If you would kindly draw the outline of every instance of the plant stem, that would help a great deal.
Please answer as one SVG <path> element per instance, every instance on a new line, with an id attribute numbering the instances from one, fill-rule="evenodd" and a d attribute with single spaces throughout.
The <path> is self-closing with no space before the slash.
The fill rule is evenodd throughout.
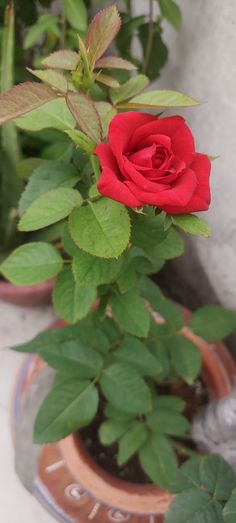
<path id="1" fill-rule="evenodd" d="M 100 169 L 99 162 L 98 158 L 94 155 L 92 154 L 90 157 L 90 159 L 94 174 L 96 182 L 97 180 L 98 182 L 100 175 Z"/>
<path id="2" fill-rule="evenodd" d="M 127 13 L 130 19 L 131 17 L 132 19 L 132 0 L 126 0 L 127 9 Z"/>
<path id="3" fill-rule="evenodd" d="M 154 15 L 153 4 L 153 0 L 149 0 L 149 30 L 148 32 L 147 45 L 144 60 L 142 69 L 142 73 L 145 74 L 149 63 L 152 49 L 154 33 Z"/>

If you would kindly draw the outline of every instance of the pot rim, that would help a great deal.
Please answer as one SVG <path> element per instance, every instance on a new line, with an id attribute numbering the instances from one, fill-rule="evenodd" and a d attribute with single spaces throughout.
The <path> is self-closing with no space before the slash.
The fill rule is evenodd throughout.
<path id="1" fill-rule="evenodd" d="M 58 442 L 61 453 L 65 462 L 73 477 L 96 499 L 102 503 L 111 506 L 117 506 L 119 509 L 137 514 L 165 514 L 174 496 L 154 484 L 136 484 L 118 479 L 101 468 L 88 453 L 78 435 L 73 434 Z M 196 335 L 185 325 L 182 330 L 182 334 L 192 341 L 199 347 L 202 357 L 202 376 L 208 386 L 208 393 L 211 398 L 219 398 L 230 393 L 236 374 L 236 365 L 224 345 L 220 341 L 214 344 L 210 344 Z M 190 317 L 190 312 L 186 309 L 181 307 L 186 320 L 188 321 Z"/>

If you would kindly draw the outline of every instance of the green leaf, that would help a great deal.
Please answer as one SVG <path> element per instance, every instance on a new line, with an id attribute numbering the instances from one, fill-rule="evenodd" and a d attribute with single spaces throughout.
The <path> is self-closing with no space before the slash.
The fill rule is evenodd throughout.
<path id="1" fill-rule="evenodd" d="M 73 340 L 68 340 L 57 343 L 46 344 L 40 352 L 41 358 L 46 361 L 49 365 L 65 374 L 82 379 L 88 379 L 96 377 L 102 367 L 103 361 L 99 353 L 87 345 L 82 344 L 79 339 L 71 339 Z"/>
<path id="2" fill-rule="evenodd" d="M 39 17 L 36 23 L 29 28 L 26 35 L 24 39 L 24 49 L 28 49 L 34 45 L 44 33 L 49 32 L 54 33 L 59 39 L 60 33 L 58 26 L 58 18 L 52 15 L 48 14 L 44 14 Z"/>
<path id="3" fill-rule="evenodd" d="M 181 11 L 178 5 L 172 0 L 158 0 L 162 16 L 168 20 L 168 21 L 175 29 L 180 30 L 181 28 L 182 22 L 182 18 Z"/>
<path id="4" fill-rule="evenodd" d="M 119 87 L 120 84 L 119 83 L 117 79 L 109 75 L 99 72 L 96 77 L 96 81 L 105 85 L 108 87 L 115 88 Z"/>
<path id="5" fill-rule="evenodd" d="M 168 234 L 164 231 L 163 220 L 160 215 L 154 216 L 136 214 L 132 216 L 132 233 L 131 240 L 135 245 L 144 249 L 149 248 L 151 249 L 164 240 L 167 235 Z"/>
<path id="6" fill-rule="evenodd" d="M 175 258 L 182 255 L 184 251 L 184 244 L 183 240 L 178 232 L 172 228 L 167 231 L 167 236 L 155 247 L 149 248 L 151 247 L 145 248 L 147 253 L 154 258 L 162 259 L 166 259 L 166 260 Z"/>
<path id="7" fill-rule="evenodd" d="M 139 453 L 139 457 L 141 465 L 144 471 L 150 478 L 156 484 L 163 488 L 168 488 L 173 477 L 176 473 L 177 467 L 177 460 L 171 444 L 169 442 L 167 438 L 161 435 L 153 434 L 147 441 L 145 445 L 141 449 Z"/>
<path id="8" fill-rule="evenodd" d="M 236 517 L 236 489 L 234 489 L 232 493 L 223 510 L 223 513 L 224 523 L 235 523 Z"/>
<path id="9" fill-rule="evenodd" d="M 66 267 L 59 276 L 53 291 L 53 304 L 56 311 L 61 318 L 70 323 L 74 323 L 83 318 L 88 314 L 96 298 L 96 287 L 82 287 L 76 284 L 70 267 Z"/>
<path id="10" fill-rule="evenodd" d="M 52 245 L 41 242 L 32 242 L 21 246 L 14 250 L 3 262 L 0 267 L 1 274 L 8 280 L 16 285 L 33 285 L 45 281 L 58 274 L 62 269 L 63 265 L 63 261 L 59 253 Z"/>
<path id="11" fill-rule="evenodd" d="M 147 108 L 178 107 L 189 107 L 199 105 L 199 102 L 179 92 L 172 90 L 168 90 L 160 89 L 158 90 L 149 91 L 134 97 L 124 104 L 120 104 L 120 107 L 135 108 Z"/>
<path id="12" fill-rule="evenodd" d="M 207 222 L 206 221 L 201 219 L 194 215 L 189 214 L 191 215 L 174 215 L 171 217 L 173 224 L 184 230 L 184 231 L 193 235 L 199 236 L 208 237 L 211 235 L 211 229 Z"/>
<path id="13" fill-rule="evenodd" d="M 158 408 L 170 410 L 176 412 L 182 412 L 185 408 L 185 403 L 183 400 L 176 396 L 172 396 L 170 395 L 166 396 L 164 395 L 160 395 L 162 396 L 157 396 L 155 399 L 155 406 L 158 410 Z"/>
<path id="14" fill-rule="evenodd" d="M 36 108 L 26 115 L 16 119 L 15 122 L 16 126 L 23 130 L 34 131 L 40 131 L 47 128 L 51 128 L 56 129 L 60 131 L 66 131 L 64 130 L 74 129 L 75 125 L 75 120 L 72 115 L 67 106 L 64 98 L 57 98 L 56 100 L 52 100 L 45 104 L 41 107 Z"/>
<path id="15" fill-rule="evenodd" d="M 72 71 L 70 70 L 75 70 L 78 64 L 79 59 L 79 55 L 77 52 L 70 50 L 60 50 L 52 53 L 47 57 L 43 59 L 42 64 L 45 67 L 65 70 Z"/>
<path id="16" fill-rule="evenodd" d="M 123 293 L 127 292 L 133 288 L 136 284 L 137 280 L 137 274 L 133 265 L 132 260 L 128 258 L 124 263 L 122 267 L 122 270 L 117 280 L 117 284 L 121 293 Z"/>
<path id="17" fill-rule="evenodd" d="M 193 456 L 180 467 L 177 472 L 176 476 L 173 480 L 170 486 L 170 493 L 182 493 L 182 491 L 201 487 L 200 470 L 200 465 L 201 461 L 200 456 Z"/>
<path id="18" fill-rule="evenodd" d="M 236 486 L 236 477 L 235 473 L 231 467 L 221 456 L 213 455 L 209 455 L 202 459 L 200 467 L 200 474 L 201 484 L 204 486 L 208 493 L 212 494 L 214 498 L 219 501 L 227 501 L 231 495 L 232 491 Z"/>
<path id="19" fill-rule="evenodd" d="M 153 431 L 156 432 L 174 436 L 181 436 L 186 433 L 190 426 L 189 422 L 187 421 L 185 417 L 178 413 L 167 409 L 163 407 L 159 407 L 148 415 L 146 419 L 148 427 Z"/>
<path id="20" fill-rule="evenodd" d="M 77 129 L 72 129 L 74 130 L 66 130 L 65 132 L 74 143 L 76 146 L 84 151 L 89 155 L 93 152 L 96 146 L 96 142 L 92 140 L 85 134 L 81 131 Z"/>
<path id="21" fill-rule="evenodd" d="M 80 381 L 76 378 L 66 377 L 54 386 L 44 401 L 38 413 L 35 424 L 34 433 L 34 443 L 41 444 L 57 441 L 63 438 L 77 430 L 89 424 L 96 414 L 98 406 L 98 393 L 96 388 L 90 381 Z"/>
<path id="22" fill-rule="evenodd" d="M 102 56 L 113 40 L 118 32 L 121 26 L 121 22 L 117 8 L 115 5 L 112 5 L 100 11 L 99 11 L 92 21 L 89 27 L 88 34 L 86 41 L 86 47 L 88 51 L 90 65 L 94 66 L 97 60 Z"/>
<path id="23" fill-rule="evenodd" d="M 98 258 L 78 249 L 73 259 L 72 268 L 75 279 L 77 283 L 83 286 L 96 286 L 113 282 L 115 280 L 121 269 L 122 263 L 122 258 L 114 259 L 106 259 Z"/>
<path id="24" fill-rule="evenodd" d="M 168 49 L 163 41 L 162 36 L 162 30 L 159 23 L 153 23 L 153 38 L 151 50 L 149 57 L 148 63 L 146 65 L 146 71 L 148 78 L 152 81 L 159 77 L 160 71 L 166 63 L 168 58 Z M 148 37 L 150 27 L 149 23 L 146 23 L 139 28 L 139 36 L 140 40 L 143 50 L 143 61 L 147 55 Z"/>
<path id="25" fill-rule="evenodd" d="M 216 305 L 210 306 L 204 306 L 195 312 L 192 316 L 189 326 L 195 333 L 208 341 L 213 342 L 226 337 L 235 329 L 236 325 L 236 316 L 235 312 Z"/>
<path id="26" fill-rule="evenodd" d="M 92 255 L 104 258 L 115 258 L 121 255 L 128 245 L 130 234 L 130 222 L 128 213 L 125 207 L 118 203 L 105 198 L 102 198 L 95 202 L 91 202 L 86 206 L 74 210 L 70 216 L 69 221 L 70 234 L 78 247 Z"/>
<path id="27" fill-rule="evenodd" d="M 163 267 L 165 262 L 161 259 L 156 259 L 156 260 L 150 256 L 142 249 L 138 247 L 133 247 L 131 251 L 130 250 L 130 255 L 132 259 L 132 263 L 135 270 L 141 274 L 153 274 L 159 272 Z"/>
<path id="28" fill-rule="evenodd" d="M 69 92 L 66 97 L 66 102 L 71 113 L 75 119 L 78 126 L 80 130 L 86 134 L 90 139 L 96 143 L 100 142 L 102 138 L 102 130 L 100 118 L 95 106 L 91 99 L 84 94 L 80 93 Z"/>
<path id="29" fill-rule="evenodd" d="M 137 339 L 133 337 L 126 337 L 123 341 L 119 347 L 114 353 L 114 357 L 119 360 L 128 363 L 132 366 L 137 369 L 139 373 L 143 376 L 155 376 L 159 374 L 162 369 L 159 361 L 152 354 L 142 342 Z"/>
<path id="30" fill-rule="evenodd" d="M 152 307 L 154 311 L 158 313 L 165 318 L 165 319 L 171 327 L 171 328 L 175 330 L 179 330 L 183 325 L 184 321 L 183 316 L 179 308 L 171 301 L 164 296 L 157 285 L 149 278 L 144 276 L 139 280 L 138 287 L 140 292 L 143 297 L 149 302 Z"/>
<path id="31" fill-rule="evenodd" d="M 103 370 L 103 373 L 100 382 L 103 394 L 114 407 L 130 414 L 144 414 L 151 410 L 152 406 L 152 399 L 150 390 L 144 380 L 132 366 L 121 363 L 115 363 Z"/>
<path id="32" fill-rule="evenodd" d="M 55 91 L 54 91 L 47 85 L 34 82 L 25 82 L 25 83 L 17 85 L 13 87 L 2 95 L 0 97 L 0 125 L 1 125 L 22 115 L 31 111 L 53 99 L 57 96 Z"/>
<path id="33" fill-rule="evenodd" d="M 59 187 L 42 194 L 30 204 L 26 211 L 21 218 L 18 227 L 20 231 L 30 231 L 40 229 L 61 220 L 69 215 L 74 208 L 82 204 L 82 199 L 80 194 L 77 190 L 69 188 Z"/>
<path id="34" fill-rule="evenodd" d="M 29 68 L 26 69 L 30 72 L 30 73 L 38 78 L 44 83 L 48 84 L 57 90 L 63 93 L 66 93 L 68 89 L 68 82 L 66 78 L 61 72 L 53 70 L 47 69 L 49 70 L 33 70 Z"/>
<path id="35" fill-rule="evenodd" d="M 114 407 L 110 404 L 108 403 L 105 407 L 104 412 L 105 416 L 109 418 L 114 421 L 120 422 L 120 421 L 124 422 L 125 421 L 134 421 L 134 415 L 127 413 Z"/>
<path id="36" fill-rule="evenodd" d="M 86 31 L 87 27 L 87 10 L 85 4 L 83 0 L 64 0 L 63 6 L 64 8 L 64 12 L 67 20 L 72 27 L 77 31 L 82 32 Z"/>
<path id="37" fill-rule="evenodd" d="M 137 422 L 122 436 L 119 442 L 119 448 L 117 461 L 119 466 L 121 466 L 125 463 L 142 447 L 146 440 L 148 435 L 147 431 L 145 427 L 142 423 Z"/>
<path id="38" fill-rule="evenodd" d="M 170 346 L 171 356 L 174 367 L 179 376 L 180 376 L 189 383 L 193 383 L 196 378 L 199 374 L 201 369 L 201 355 L 197 346 L 193 344 L 190 340 L 182 336 L 175 336 L 168 342 Z"/>
<path id="39" fill-rule="evenodd" d="M 110 91 L 110 95 L 111 99 L 114 104 L 117 104 L 130 98 L 141 92 L 149 84 L 149 80 L 146 75 L 141 75 L 141 74 L 134 77 L 133 77 L 126 82 L 121 85 L 121 86 L 113 88 Z"/>
<path id="40" fill-rule="evenodd" d="M 166 515 L 165 519 L 165 523 L 224 523 L 222 516 L 222 508 L 220 504 L 210 498 L 210 497 L 206 492 L 193 489 L 191 489 L 177 496 L 172 503 L 169 510 Z"/>
<path id="41" fill-rule="evenodd" d="M 110 445 L 114 443 L 126 432 L 130 425 L 130 422 L 126 421 L 126 422 L 117 421 L 109 420 L 111 421 L 106 421 L 101 424 L 99 430 L 99 438 L 102 444 L 106 446 L 106 445 Z"/>
<path id="42" fill-rule="evenodd" d="M 61 239 L 63 244 L 63 247 L 66 253 L 70 255 L 72 257 L 77 253 L 78 249 L 76 245 L 73 241 L 69 233 L 68 221 L 66 221 L 63 228 L 63 231 Z"/>
<path id="43" fill-rule="evenodd" d="M 50 161 L 43 164 L 34 170 L 26 187 L 19 201 L 19 211 L 21 216 L 33 201 L 43 194 L 50 190 L 60 187 L 72 187 L 78 182 L 78 173 L 74 166 L 65 162 Z"/>
<path id="44" fill-rule="evenodd" d="M 113 317 L 124 330 L 130 334 L 134 335 L 134 336 L 146 338 L 147 337 L 150 325 L 150 316 L 146 306 L 145 302 L 136 291 L 130 291 L 121 295 L 117 295 L 113 294 L 110 299 L 109 302 L 112 309 Z"/>

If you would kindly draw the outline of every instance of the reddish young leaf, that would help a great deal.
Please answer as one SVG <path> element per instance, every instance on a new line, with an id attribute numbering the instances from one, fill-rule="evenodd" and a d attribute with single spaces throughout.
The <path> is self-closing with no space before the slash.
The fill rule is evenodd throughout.
<path id="1" fill-rule="evenodd" d="M 85 94 L 69 92 L 66 97 L 66 101 L 69 109 L 74 117 L 80 130 L 81 130 L 90 138 L 97 143 L 101 141 L 102 137 L 102 129 L 100 117 L 94 104 Z"/>
<path id="2" fill-rule="evenodd" d="M 127 60 L 124 59 L 116 56 L 105 56 L 96 61 L 95 68 L 103 69 L 104 68 L 116 69 L 127 70 L 131 71 L 137 69 L 137 67 L 133 64 Z"/>
<path id="3" fill-rule="evenodd" d="M 46 58 L 41 62 L 44 67 L 56 69 L 61 69 L 70 71 L 76 69 L 77 63 L 78 65 L 79 55 L 74 51 L 64 50 L 60 50 L 52 53 Z"/>
<path id="4" fill-rule="evenodd" d="M 96 80 L 101 83 L 107 86 L 112 88 L 116 88 L 120 86 L 118 80 L 106 74 L 100 73 L 99 75 L 98 73 Z"/>
<path id="5" fill-rule="evenodd" d="M 56 92 L 48 86 L 44 84 L 33 82 L 27 82 L 15 86 L 0 97 L 0 125 L 4 124 L 4 123 L 14 119 L 17 117 L 27 113 L 40 106 L 57 97 Z"/>
<path id="6" fill-rule="evenodd" d="M 67 92 L 68 88 L 68 82 L 64 75 L 60 72 L 52 69 L 42 70 L 33 70 L 29 68 L 26 69 L 30 72 L 30 73 L 38 78 L 44 82 L 50 85 L 54 88 L 62 92 Z"/>
<path id="7" fill-rule="evenodd" d="M 86 41 L 86 47 L 88 50 L 89 60 L 92 66 L 94 66 L 96 62 L 103 54 L 109 46 L 115 37 L 119 30 L 121 25 L 120 17 L 117 9 L 115 5 L 112 5 L 100 11 L 94 18 L 91 23 L 89 27 L 88 34 Z"/>

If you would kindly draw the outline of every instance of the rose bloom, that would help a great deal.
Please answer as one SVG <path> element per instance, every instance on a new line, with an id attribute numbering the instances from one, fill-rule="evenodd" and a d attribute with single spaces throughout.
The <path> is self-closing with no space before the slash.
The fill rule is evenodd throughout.
<path id="1" fill-rule="evenodd" d="M 171 214 L 182 214 L 208 210 L 210 202 L 210 195 L 209 180 L 211 165 L 208 157 L 195 151 L 194 139 L 190 130 L 181 116 L 175 116 L 160 118 L 149 114 L 132 112 L 115 115 L 110 124 L 108 136 L 108 143 L 100 143 L 95 150 L 101 164 L 102 172 L 97 186 L 100 193 L 129 207 L 138 207 L 146 205 L 155 206 Z"/>

